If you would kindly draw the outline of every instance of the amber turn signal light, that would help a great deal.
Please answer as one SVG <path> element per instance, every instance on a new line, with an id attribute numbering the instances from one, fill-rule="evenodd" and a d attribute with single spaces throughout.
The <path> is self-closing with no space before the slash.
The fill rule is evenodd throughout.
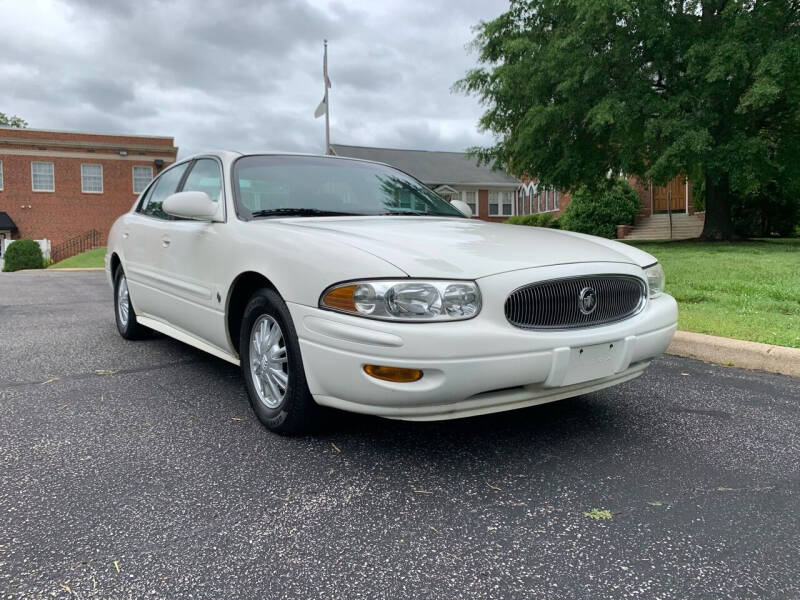
<path id="1" fill-rule="evenodd" d="M 357 285 L 346 285 L 348 286 L 338 287 L 331 290 L 323 297 L 322 304 L 326 307 L 351 312 L 357 312 L 354 302 L 354 295 Z"/>
<path id="2" fill-rule="evenodd" d="M 413 369 L 397 367 L 373 365 L 365 365 L 364 370 L 367 374 L 375 378 L 387 381 L 402 383 L 407 383 L 420 380 L 423 376 L 423 371 L 418 369 Z"/>

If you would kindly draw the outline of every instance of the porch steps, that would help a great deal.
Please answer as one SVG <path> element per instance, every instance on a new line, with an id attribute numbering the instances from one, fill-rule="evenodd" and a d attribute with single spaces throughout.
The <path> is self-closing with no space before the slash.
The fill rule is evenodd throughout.
<path id="1" fill-rule="evenodd" d="M 698 238 L 702 233 L 704 222 L 702 215 L 691 215 L 684 213 L 672 213 L 672 234 L 670 238 L 670 223 L 668 214 L 658 214 L 641 218 L 634 227 L 623 239 L 628 240 L 654 240 L 677 239 L 691 239 Z"/>

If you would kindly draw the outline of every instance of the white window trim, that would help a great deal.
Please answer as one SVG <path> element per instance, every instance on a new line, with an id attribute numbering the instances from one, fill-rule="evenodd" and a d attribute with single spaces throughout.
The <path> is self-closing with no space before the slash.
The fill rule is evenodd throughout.
<path id="1" fill-rule="evenodd" d="M 513 191 L 501 190 L 498 192 L 499 206 L 499 216 L 504 217 L 515 216 L 515 200 Z M 510 213 L 505 213 L 504 210 L 507 205 L 511 207 Z"/>
<path id="2" fill-rule="evenodd" d="M 487 207 L 487 217 L 501 217 L 501 203 L 499 197 L 499 190 L 488 190 Z M 492 214 L 492 210 L 491 210 L 493 206 L 497 206 L 497 210 L 496 214 Z M 493 193 L 496 199 L 493 203 Z"/>
<path id="3" fill-rule="evenodd" d="M 51 161 L 31 161 L 31 188 L 32 192 L 43 193 L 55 193 L 55 174 L 54 163 Z M 53 175 L 52 177 L 53 185 L 52 189 L 36 189 L 34 186 L 34 175 L 33 170 L 34 168 L 34 164 L 50 164 L 52 167 Z"/>
<path id="4" fill-rule="evenodd" d="M 98 163 L 81 163 L 81 192 L 85 194 L 104 194 L 104 176 L 103 165 Z M 86 166 L 95 166 L 100 167 L 100 191 L 87 191 L 84 187 L 84 180 L 83 167 Z"/>
<path id="5" fill-rule="evenodd" d="M 479 209 L 480 205 L 479 200 L 479 190 L 475 189 L 476 190 L 461 190 L 461 199 L 464 203 L 469 205 L 466 199 L 466 194 L 470 192 L 475 193 L 475 210 L 472 215 L 472 218 L 479 218 Z"/>
<path id="6" fill-rule="evenodd" d="M 514 190 L 489 190 L 488 204 L 489 210 L 488 216 L 493 217 L 506 217 L 515 216 L 516 213 L 515 208 L 515 194 Z M 491 214 L 492 198 L 493 193 L 497 195 L 497 202 L 495 204 L 498 208 L 497 214 Z M 504 213 L 502 208 L 506 206 L 511 206 L 511 213 Z"/>
<path id="7" fill-rule="evenodd" d="M 139 195 L 146 190 L 149 185 L 153 180 L 153 167 L 144 165 L 133 165 L 131 173 L 132 173 L 132 190 L 133 194 Z M 150 179 L 141 191 L 136 191 L 135 168 L 145 168 L 149 169 L 150 173 Z"/>
<path id="8" fill-rule="evenodd" d="M 1 192 L 4 188 L 3 166 L 3 162 L 1 159 L 0 162 L 0 190 Z"/>

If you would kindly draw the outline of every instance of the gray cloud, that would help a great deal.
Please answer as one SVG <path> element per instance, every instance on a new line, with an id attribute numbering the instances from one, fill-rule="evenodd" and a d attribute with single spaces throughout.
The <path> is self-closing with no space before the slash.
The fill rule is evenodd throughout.
<path id="1" fill-rule="evenodd" d="M 312 114 L 323 93 L 321 72 L 322 38 L 329 39 L 329 70 L 331 78 L 331 136 L 333 142 L 383 146 L 454 150 L 491 141 L 475 129 L 481 110 L 475 99 L 451 94 L 450 87 L 475 62 L 464 46 L 472 37 L 471 27 L 506 10 L 506 0 L 439 2 L 420 0 L 389 2 L 321 0 L 131 1 L 66 0 L 48 5 L 0 0 L 5 32 L 0 38 L 0 88 L 5 91 L 0 111 L 23 116 L 32 127 L 175 136 L 183 155 L 208 148 L 271 149 L 317 152 L 323 148 L 324 124 Z"/>

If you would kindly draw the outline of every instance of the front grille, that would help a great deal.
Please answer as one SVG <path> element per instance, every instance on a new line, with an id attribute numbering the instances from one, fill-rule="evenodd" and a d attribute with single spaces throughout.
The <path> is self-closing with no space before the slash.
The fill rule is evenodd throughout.
<path id="1" fill-rule="evenodd" d="M 622 320 L 638 312 L 644 304 L 646 289 L 644 281 L 634 276 L 622 275 L 604 275 L 558 279 L 534 283 L 521 287 L 510 294 L 505 303 L 505 314 L 509 322 L 518 327 L 534 329 L 562 329 L 594 326 Z M 590 295 L 593 290 L 595 302 L 592 309 L 587 312 L 587 308 L 592 302 L 585 297 Z"/>

